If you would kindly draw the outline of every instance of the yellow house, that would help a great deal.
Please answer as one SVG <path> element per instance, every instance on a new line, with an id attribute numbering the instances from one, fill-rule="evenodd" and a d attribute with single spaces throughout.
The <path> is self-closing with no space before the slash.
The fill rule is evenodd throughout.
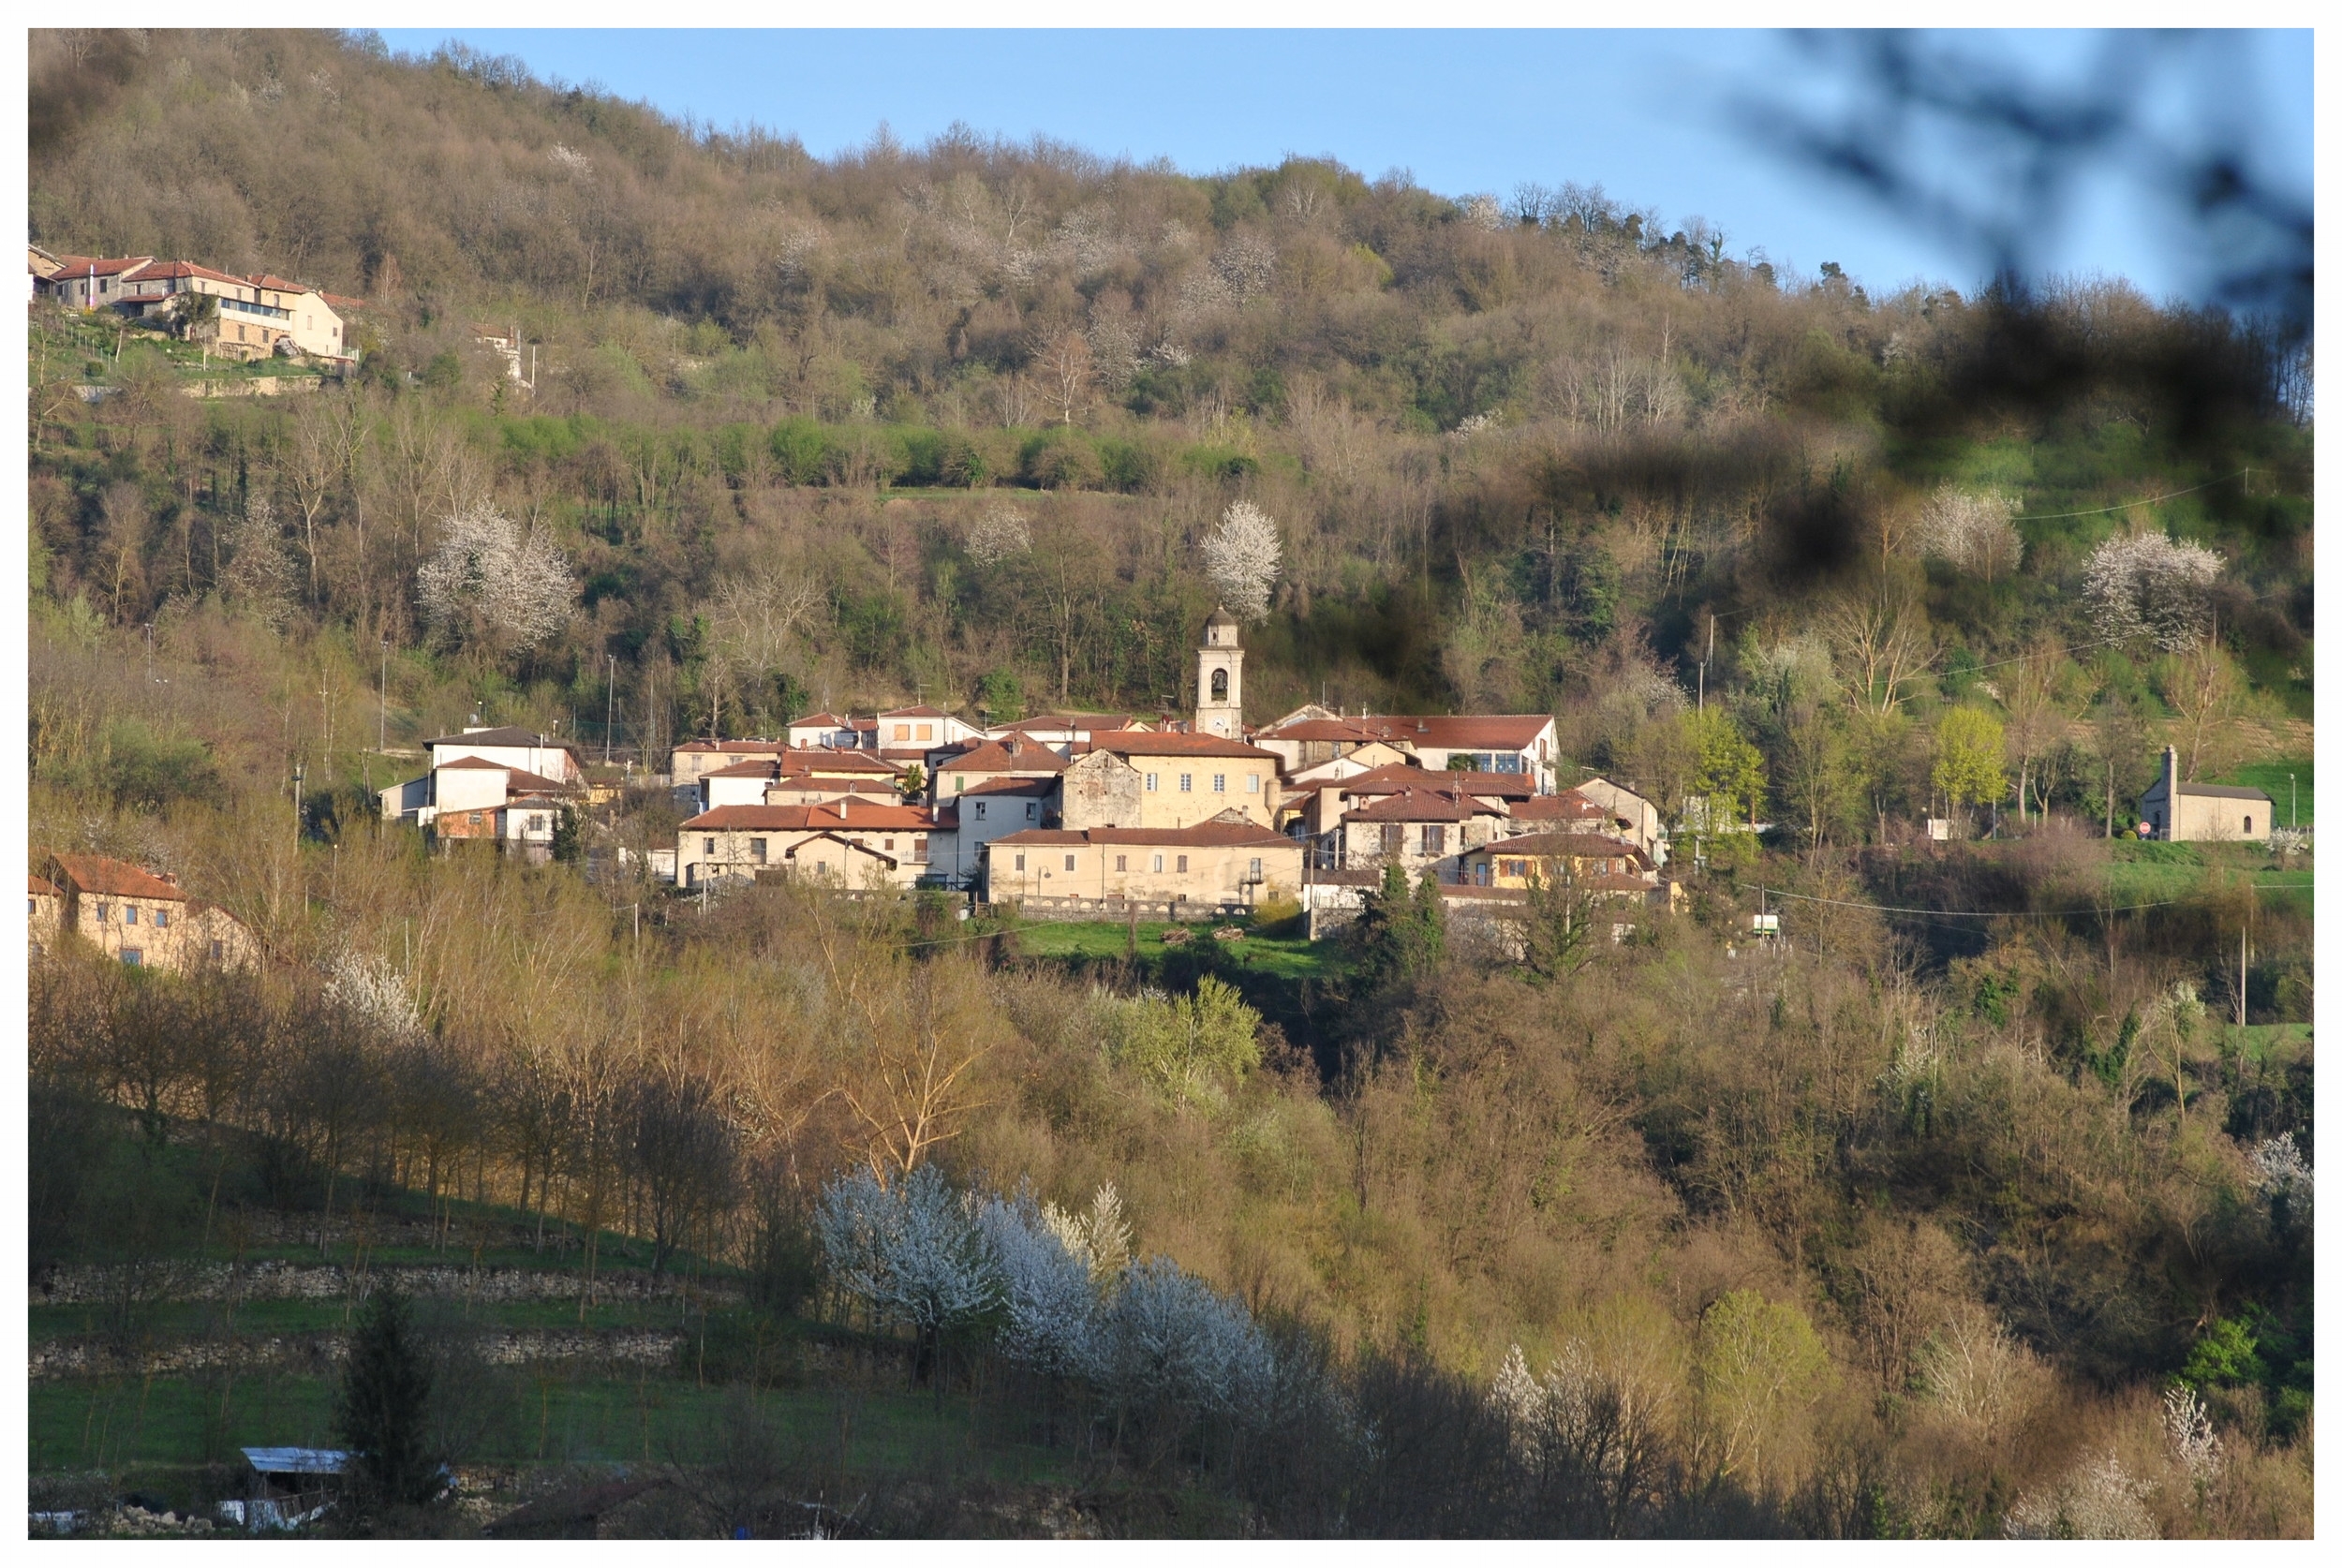
<path id="1" fill-rule="evenodd" d="M 155 873 L 110 857 L 86 854 L 50 855 L 43 878 L 57 893 L 53 929 L 70 933 L 126 965 L 182 970 L 211 965 L 233 967 L 251 961 L 257 949 L 246 928 L 230 914 L 215 905 L 190 898 L 170 873 Z M 32 895 L 36 913 L 39 913 L 40 895 Z"/>
<path id="2" fill-rule="evenodd" d="M 1098 827 L 1084 830 L 1031 829 L 995 838 L 985 846 L 986 895 L 991 901 L 1045 905 L 1068 900 L 1088 904 L 1126 902 L 1190 905 L 1200 911 L 1245 910 L 1275 892 L 1291 893 L 1301 885 L 1302 847 L 1291 838 L 1231 814 L 1229 818 L 1176 829 Z"/>
<path id="3" fill-rule="evenodd" d="M 1095 733 L 1091 751 L 1113 754 L 1140 775 L 1138 827 L 1178 830 L 1233 811 L 1264 829 L 1274 828 L 1280 794 L 1278 754 L 1234 739 L 1206 734 L 1126 730 Z"/>
<path id="4" fill-rule="evenodd" d="M 1535 887 L 1570 887 L 1608 896 L 1669 904 L 1679 896 L 1676 884 L 1662 881 L 1653 859 L 1629 840 L 1596 833 L 1562 831 L 1532 834 L 1496 840 L 1470 851 L 1460 857 L 1459 881 L 1469 886 L 1524 891 Z"/>
<path id="5" fill-rule="evenodd" d="M 246 279 L 183 260 L 151 261 L 124 275 L 110 303 L 149 322 L 164 318 L 179 308 L 177 301 L 183 295 L 200 294 L 217 297 L 219 312 L 215 348 L 222 355 L 248 360 L 267 357 L 285 340 L 305 354 L 332 358 L 348 357 L 349 351 L 341 317 L 314 288 L 263 274 Z"/>

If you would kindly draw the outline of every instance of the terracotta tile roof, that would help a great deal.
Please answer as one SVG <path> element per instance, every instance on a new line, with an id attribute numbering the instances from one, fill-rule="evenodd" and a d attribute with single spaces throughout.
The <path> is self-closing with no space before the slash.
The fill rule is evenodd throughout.
<path id="1" fill-rule="evenodd" d="M 792 729 L 819 726 L 832 729 L 851 727 L 848 720 L 828 712 L 822 712 L 793 720 L 788 727 Z"/>
<path id="2" fill-rule="evenodd" d="M 274 291 L 306 294 L 319 292 L 315 288 L 307 285 L 277 277 L 270 274 L 252 274 L 245 280 L 257 286 Z"/>
<path id="3" fill-rule="evenodd" d="M 704 778 L 758 777 L 777 778 L 781 776 L 781 765 L 777 756 L 768 760 L 748 760 L 704 772 L 699 776 Z"/>
<path id="4" fill-rule="evenodd" d="M 988 741 L 936 764 L 935 773 L 1062 773 L 1071 764 L 1051 749 L 1030 742 L 1012 747 L 998 741 Z"/>
<path id="5" fill-rule="evenodd" d="M 677 757 L 777 757 L 791 747 L 786 740 L 696 740 L 687 741 L 674 749 Z"/>
<path id="6" fill-rule="evenodd" d="M 1207 848 L 1257 847 L 1299 850 L 1299 845 L 1288 836 L 1253 824 L 1208 822 L 1177 830 L 1104 827 L 1082 830 L 1028 829 L 989 841 L 994 845 L 1060 846 L 1088 844 Z"/>
<path id="7" fill-rule="evenodd" d="M 1623 858 L 1645 865 L 1652 864 L 1642 850 L 1631 842 L 1599 834 L 1580 832 L 1524 834 L 1475 848 L 1470 853 L 1476 855 L 1542 858 L 1601 859 Z"/>
<path id="8" fill-rule="evenodd" d="M 139 257 L 110 259 L 73 256 L 58 258 L 59 269 L 49 276 L 57 281 L 64 282 L 91 276 L 109 277 L 134 271 L 154 261 L 153 257 Z"/>
<path id="9" fill-rule="evenodd" d="M 350 311 L 369 308 L 369 303 L 363 298 L 345 296 L 320 290 L 319 297 L 337 311 Z"/>
<path id="10" fill-rule="evenodd" d="M 507 763 L 497 762 L 473 756 L 467 756 L 439 765 L 438 771 L 499 771 L 507 774 L 507 791 L 547 791 L 565 794 L 574 792 L 575 787 Z"/>
<path id="11" fill-rule="evenodd" d="M 1376 728 L 1362 720 L 1328 717 L 1300 719 L 1260 732 L 1264 735 L 1282 740 L 1325 741 L 1349 742 L 1361 744 L 1389 738 L 1387 728 Z"/>
<path id="12" fill-rule="evenodd" d="M 1003 777 L 987 779 L 972 785 L 950 797 L 954 800 L 999 795 L 1045 797 L 1056 792 L 1060 787 L 1056 779 L 1036 779 Z"/>
<path id="13" fill-rule="evenodd" d="M 1548 796 L 1533 796 L 1512 806 L 1512 815 L 1518 821 L 1583 821 L 1591 823 L 1608 823 L 1614 820 L 1612 813 L 1576 791 L 1568 790 Z"/>
<path id="14" fill-rule="evenodd" d="M 1416 745 L 1444 749 L 1475 748 L 1521 749 L 1530 747 L 1553 720 L 1542 715 L 1377 716 L 1372 716 L 1371 722 L 1388 726 L 1393 737 L 1414 741 Z"/>
<path id="15" fill-rule="evenodd" d="M 1465 821 L 1479 817 L 1504 817 L 1502 809 L 1488 805 L 1471 795 L 1411 789 L 1379 799 L 1371 805 L 1353 808 L 1342 816 L 1345 822 Z"/>
<path id="16" fill-rule="evenodd" d="M 791 806 L 740 805 L 719 806 L 689 819 L 681 824 L 681 831 L 780 831 L 873 830 L 927 831 L 935 824 L 934 813 L 927 807 L 845 802 L 831 802 Z"/>
<path id="17" fill-rule="evenodd" d="M 955 717 L 931 705 L 923 704 L 900 709 L 882 711 L 876 716 L 881 720 L 917 718 L 948 719 Z"/>
<path id="18" fill-rule="evenodd" d="M 198 278 L 242 287 L 250 287 L 252 281 L 187 261 L 154 261 L 125 277 L 125 282 L 165 281 L 185 278 Z"/>
<path id="19" fill-rule="evenodd" d="M 62 896 L 62 889 L 48 879 L 37 875 L 28 875 L 28 894 L 32 895 Z"/>
<path id="20" fill-rule="evenodd" d="M 1219 758 L 1265 760 L 1273 763 L 1282 762 L 1277 754 L 1245 743 L 1213 735 L 1158 732 L 1113 731 L 1093 733 L 1091 748 L 1128 756 Z"/>
<path id="21" fill-rule="evenodd" d="M 94 854 L 58 854 L 52 858 L 67 881 L 82 894 L 182 901 L 187 896 L 175 880 L 113 858 Z"/>
<path id="22" fill-rule="evenodd" d="M 1341 782 L 1340 787 L 1344 792 L 1363 795 L 1394 793 L 1412 789 L 1443 792 L 1459 789 L 1468 795 L 1526 799 L 1535 794 L 1534 781 L 1527 775 L 1455 770 L 1435 772 L 1407 763 L 1391 763 L 1365 772 Z"/>
<path id="23" fill-rule="evenodd" d="M 899 792 L 894 783 L 885 779 L 867 777 L 820 777 L 808 774 L 779 774 L 767 784 L 768 798 L 773 791 L 817 792 L 826 795 L 867 796 L 899 802 Z"/>
<path id="24" fill-rule="evenodd" d="M 779 754 L 782 772 L 793 774 L 816 774 L 824 772 L 897 777 L 902 770 L 872 752 L 818 747 L 788 749 Z"/>

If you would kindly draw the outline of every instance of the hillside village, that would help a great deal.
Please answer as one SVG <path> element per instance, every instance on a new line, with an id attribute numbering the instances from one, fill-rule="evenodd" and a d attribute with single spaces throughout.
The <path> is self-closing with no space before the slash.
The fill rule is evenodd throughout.
<path id="1" fill-rule="evenodd" d="M 1595 776 L 1561 788 L 1552 718 L 1540 715 L 1350 715 L 1311 703 L 1257 727 L 1243 721 L 1243 651 L 1238 622 L 1221 610 L 1208 618 L 1197 655 L 1199 704 L 1192 716 L 1064 713 L 980 726 L 925 703 L 857 718 L 822 711 L 794 720 L 780 738 L 698 739 L 674 747 L 668 782 L 689 811 L 659 870 L 684 893 L 704 895 L 765 879 L 806 879 L 844 890 L 942 888 L 1060 918 L 1211 918 L 1291 901 L 1310 912 L 1312 931 L 1341 925 L 1393 866 L 1412 883 L 1427 877 L 1460 913 L 1498 915 L 1537 885 L 1572 886 L 1612 899 L 1668 906 L 1681 901 L 1657 806 L 1622 785 Z M 380 791 L 382 820 L 416 827 L 443 847 L 482 841 L 539 862 L 550 858 L 563 814 L 588 807 L 595 794 L 580 747 L 519 728 L 479 726 L 427 740 L 428 771 Z"/>

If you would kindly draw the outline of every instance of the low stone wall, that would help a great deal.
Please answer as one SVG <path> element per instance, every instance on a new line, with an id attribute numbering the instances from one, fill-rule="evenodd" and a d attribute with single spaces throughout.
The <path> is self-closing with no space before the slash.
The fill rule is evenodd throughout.
<path id="1" fill-rule="evenodd" d="M 1252 906 L 1240 902 L 1156 901 L 1072 897 L 1030 897 L 1014 903 L 1026 920 L 1046 920 L 1075 918 L 1096 921 L 1125 921 L 1133 917 L 1149 922 L 1200 923 L 1252 913 Z"/>
<path id="2" fill-rule="evenodd" d="M 385 1265 L 358 1270 L 339 1265 L 269 1261 L 248 1264 L 164 1264 L 142 1266 L 62 1265 L 32 1284 L 31 1306 L 94 1305 L 130 1299 L 203 1301 L 362 1299 L 386 1280 L 408 1294 L 490 1302 L 573 1301 L 588 1294 L 597 1302 L 646 1302 L 685 1299 L 727 1303 L 740 1300 L 740 1289 L 734 1281 L 697 1282 L 683 1275 L 655 1276 L 641 1270 L 610 1270 L 588 1280 L 583 1269 L 471 1268 L 462 1265 Z"/>
<path id="3" fill-rule="evenodd" d="M 341 1333 L 193 1339 L 152 1346 L 125 1346 L 104 1339 L 60 1340 L 34 1346 L 29 1356 L 29 1376 L 32 1380 L 184 1374 L 195 1371 L 278 1369 L 321 1375 L 335 1369 L 347 1354 L 348 1339 Z M 631 1329 L 488 1330 L 472 1340 L 475 1353 L 490 1365 L 575 1363 L 656 1367 L 673 1365 L 689 1338 L 682 1330 Z"/>

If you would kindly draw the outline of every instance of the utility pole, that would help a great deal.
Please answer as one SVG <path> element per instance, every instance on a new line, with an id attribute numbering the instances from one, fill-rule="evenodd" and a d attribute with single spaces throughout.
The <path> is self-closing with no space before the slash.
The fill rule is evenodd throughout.
<path id="1" fill-rule="evenodd" d="M 151 621 L 144 624 L 144 630 L 146 645 L 146 675 L 148 684 L 154 684 L 154 627 Z"/>
<path id="2" fill-rule="evenodd" d="M 1699 668 L 1698 697 L 1698 709 L 1704 713 L 1704 699 L 1705 673 L 1712 658 L 1713 641 L 1716 618 L 1712 610 L 1709 614 L 1709 623 L 1705 649 Z"/>
<path id="3" fill-rule="evenodd" d="M 2298 789 L 2296 776 L 2289 772 L 2289 788 L 2291 799 L 2290 817 L 2290 826 L 2298 830 Z"/>
<path id="4" fill-rule="evenodd" d="M 604 759 L 605 766 L 609 765 L 611 758 L 611 731 L 615 714 L 615 654 L 610 658 L 606 708 Z"/>
<path id="5" fill-rule="evenodd" d="M 295 811 L 295 846 L 297 851 L 302 836 L 303 786 L 305 778 L 305 767 L 302 762 L 296 762 L 292 776 Z"/>
<path id="6" fill-rule="evenodd" d="M 2105 836 L 2109 840 L 2112 840 L 2113 773 L 2112 762 L 2110 755 L 2107 763 L 2107 783 L 2105 800 Z"/>
<path id="7" fill-rule="evenodd" d="M 2248 960 L 2248 925 L 2240 927 L 2240 947 L 2236 1018 L 2237 1026 L 2242 1028 L 2246 1025 L 2246 993 Z"/>
<path id="8" fill-rule="evenodd" d="M 381 658 L 381 673 L 378 688 L 379 707 L 378 711 L 378 751 L 386 751 L 387 721 L 387 680 L 388 641 L 386 636 L 380 639 Z"/>

